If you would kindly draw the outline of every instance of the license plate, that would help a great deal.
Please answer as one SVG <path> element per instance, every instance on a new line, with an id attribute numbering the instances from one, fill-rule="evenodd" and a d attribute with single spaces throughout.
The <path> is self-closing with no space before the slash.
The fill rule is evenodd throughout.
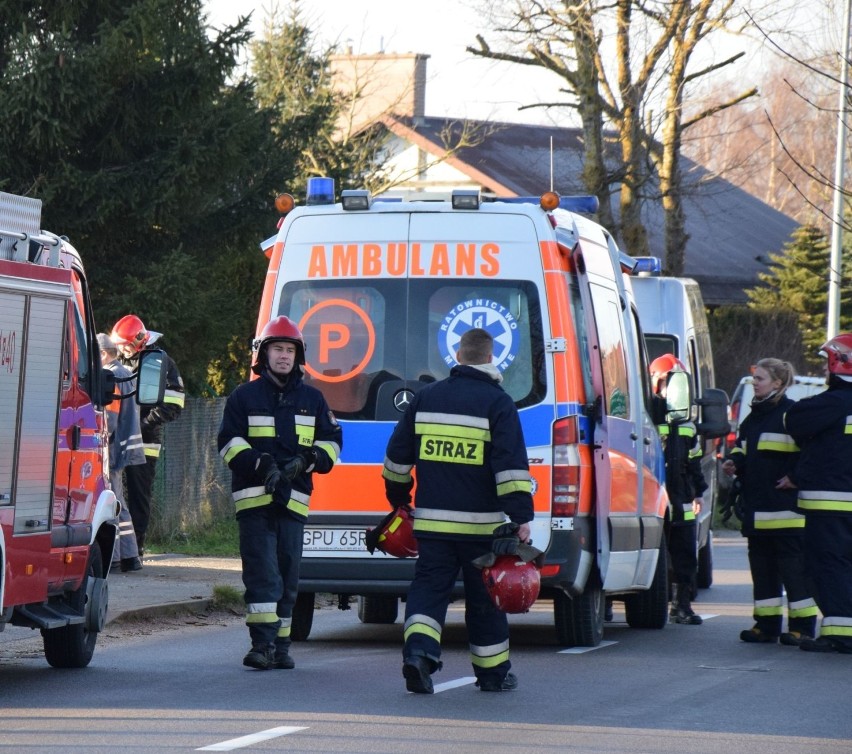
<path id="1" fill-rule="evenodd" d="M 310 527 L 304 529 L 303 550 L 307 552 L 327 552 L 356 551 L 367 552 L 365 542 L 366 529 L 318 528 Z"/>

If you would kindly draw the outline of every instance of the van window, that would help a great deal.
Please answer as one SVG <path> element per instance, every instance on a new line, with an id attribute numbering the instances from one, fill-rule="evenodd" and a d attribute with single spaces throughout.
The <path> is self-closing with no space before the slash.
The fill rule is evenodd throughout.
<path id="1" fill-rule="evenodd" d="M 621 318 L 621 308 L 615 298 L 614 292 L 600 286 L 592 284 L 590 288 L 594 303 L 596 323 L 604 384 L 605 410 L 607 415 L 624 419 L 630 419 L 630 402 L 627 366 L 627 355 L 625 351 L 625 339 L 622 333 Z"/>
<path id="2" fill-rule="evenodd" d="M 370 420 L 378 418 L 377 401 L 382 383 L 403 381 L 425 384 L 447 377 L 454 361 L 459 339 L 465 330 L 481 326 L 495 337 L 495 365 L 503 373 L 503 386 L 520 408 L 540 402 L 547 393 L 542 318 L 537 288 L 529 281 L 432 278 L 408 279 L 356 279 L 349 280 L 293 281 L 283 287 L 278 314 L 287 316 L 299 324 L 306 342 L 306 381 L 320 389 L 339 418 Z"/>
<path id="3" fill-rule="evenodd" d="M 667 335 L 650 334 L 645 333 L 645 341 L 650 361 L 654 360 L 660 356 L 667 354 L 673 354 L 678 358 L 682 358 L 679 352 L 677 340 L 673 336 Z"/>

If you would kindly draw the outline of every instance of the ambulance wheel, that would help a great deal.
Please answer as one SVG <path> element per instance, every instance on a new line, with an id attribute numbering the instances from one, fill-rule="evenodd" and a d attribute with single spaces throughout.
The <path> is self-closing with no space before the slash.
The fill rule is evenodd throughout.
<path id="1" fill-rule="evenodd" d="M 669 591 L 668 561 L 666 543 L 662 542 L 658 552 L 657 565 L 652 583 L 648 590 L 626 595 L 624 600 L 626 620 L 630 628 L 655 629 L 662 629 L 668 621 Z"/>
<path id="2" fill-rule="evenodd" d="M 557 592 L 554 597 L 554 615 L 558 644 L 567 647 L 583 646 L 592 647 L 599 645 L 603 637 L 605 613 L 605 599 L 597 572 L 593 571 L 582 594 L 574 597 L 567 596 L 564 592 Z"/>
<path id="3" fill-rule="evenodd" d="M 708 532 L 707 539 L 705 546 L 698 551 L 698 561 L 697 584 L 698 588 L 706 589 L 712 585 L 713 579 L 713 559 L 712 532 Z"/>
<path id="4" fill-rule="evenodd" d="M 394 596 L 378 595 L 363 595 L 359 598 L 358 611 L 358 617 L 361 622 L 367 624 L 392 624 L 396 622 L 398 614 L 398 598 Z"/>
<path id="5" fill-rule="evenodd" d="M 315 597 L 314 593 L 310 592 L 299 592 L 297 596 L 292 615 L 291 632 L 291 641 L 305 641 L 309 637 L 312 627 Z"/>
<path id="6" fill-rule="evenodd" d="M 81 585 L 69 598 L 68 604 L 74 611 L 87 616 L 84 622 L 53 629 L 42 629 L 43 644 L 46 661 L 54 668 L 85 668 L 90 662 L 94 653 L 98 632 L 92 624 L 97 621 L 97 616 L 90 616 L 92 610 L 103 611 L 101 619 L 105 618 L 106 606 L 106 595 L 105 587 L 97 598 L 88 590 L 99 584 L 105 586 L 105 582 L 94 581 L 105 577 L 100 547 L 96 544 L 91 546 L 86 575 Z"/>

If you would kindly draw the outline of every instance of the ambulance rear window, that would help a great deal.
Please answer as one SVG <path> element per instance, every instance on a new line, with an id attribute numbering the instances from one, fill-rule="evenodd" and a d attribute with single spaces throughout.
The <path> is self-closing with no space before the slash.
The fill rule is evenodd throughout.
<path id="1" fill-rule="evenodd" d="M 334 413 L 343 419 L 396 420 L 401 415 L 392 402 L 401 389 L 415 390 L 449 375 L 461 335 L 469 328 L 481 327 L 491 332 L 495 340 L 495 365 L 503 374 L 503 386 L 520 408 L 540 402 L 546 394 L 546 381 L 542 319 L 537 287 L 531 281 L 442 278 L 294 281 L 284 285 L 279 312 L 298 322 L 306 341 L 306 381 L 321 389 Z"/>

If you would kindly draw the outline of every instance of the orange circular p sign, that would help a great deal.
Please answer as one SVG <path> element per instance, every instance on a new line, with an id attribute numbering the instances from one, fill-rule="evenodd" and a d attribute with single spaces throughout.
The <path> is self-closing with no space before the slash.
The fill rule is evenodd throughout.
<path id="1" fill-rule="evenodd" d="M 329 382 L 342 382 L 359 374 L 365 369 L 373 355 L 376 341 L 375 330 L 366 312 L 355 304 L 345 299 L 330 299 L 312 306 L 300 320 L 299 325 L 306 342 L 306 371 L 317 380 Z"/>

